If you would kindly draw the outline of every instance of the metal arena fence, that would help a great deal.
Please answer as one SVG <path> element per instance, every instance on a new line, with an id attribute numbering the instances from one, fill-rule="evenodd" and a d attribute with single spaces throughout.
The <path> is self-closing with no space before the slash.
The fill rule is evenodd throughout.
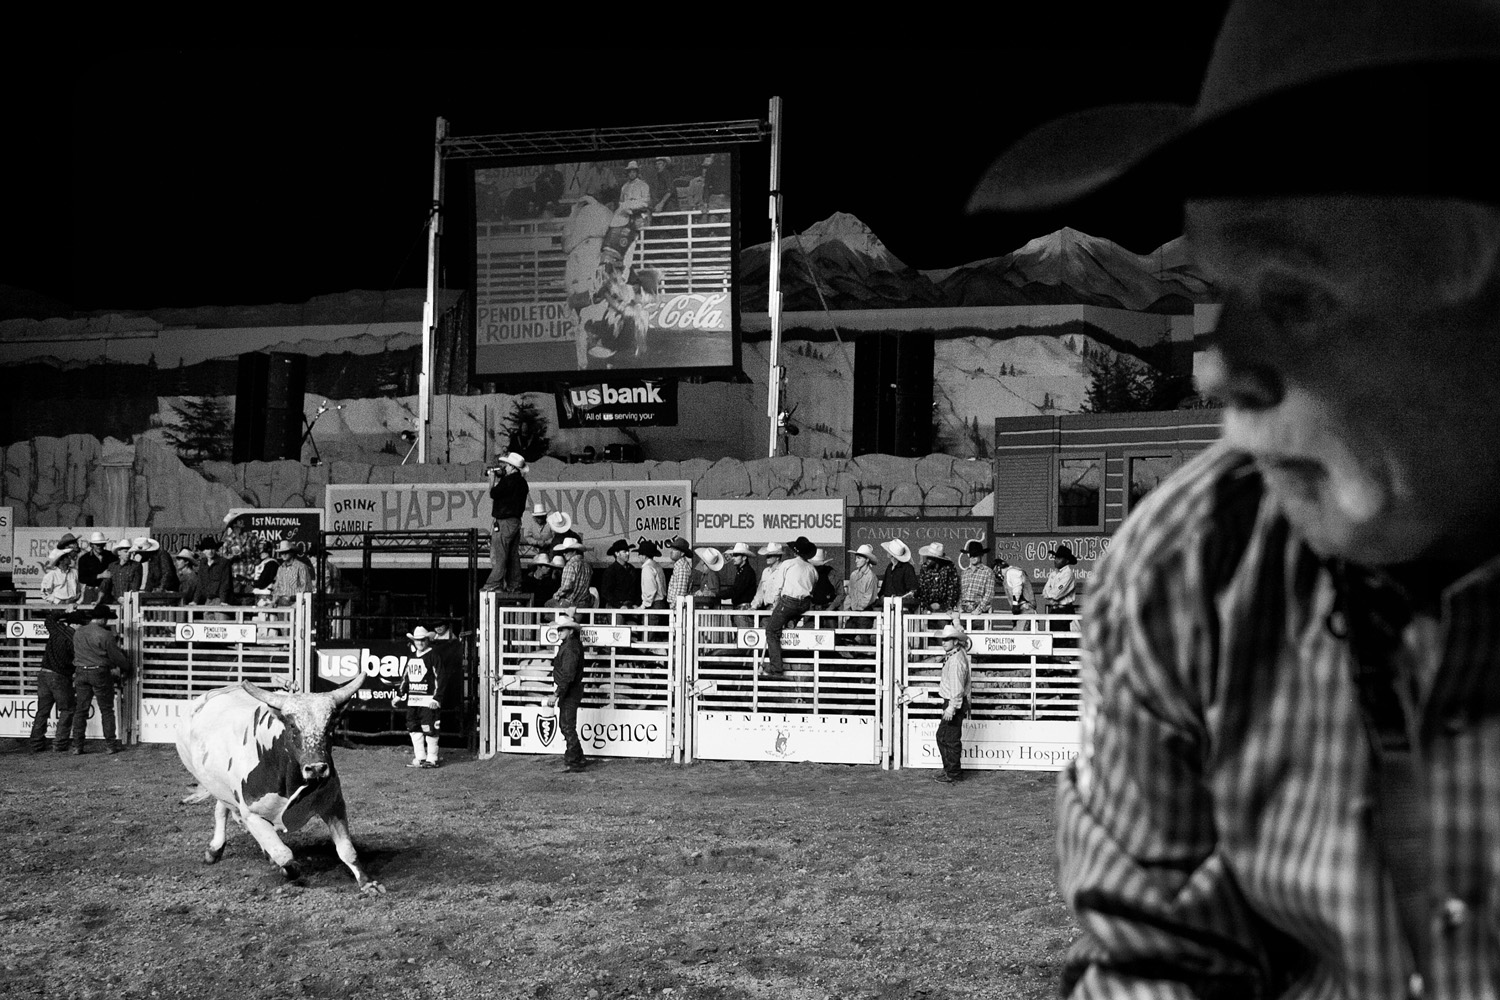
<path id="1" fill-rule="evenodd" d="M 866 612 L 812 611 L 782 635 L 784 675 L 766 676 L 766 627 L 769 612 L 698 606 L 688 598 L 671 610 L 578 610 L 586 663 L 578 732 L 588 755 L 691 760 L 812 761 L 914 768 L 939 766 L 934 734 L 942 705 L 935 697 L 943 661 L 940 633 L 954 615 L 903 614 L 898 600 Z M 183 709 L 194 696 L 238 680 L 298 691 L 313 689 L 311 596 L 284 608 L 144 605 L 132 594 L 121 606 L 119 632 L 135 670 L 119 691 L 119 736 L 127 742 L 173 742 Z M 1058 769 L 1077 755 L 1079 702 L 1077 615 L 1012 615 L 995 613 L 956 616 L 971 640 L 971 710 L 964 724 L 964 765 L 973 768 Z M 553 609 L 510 607 L 490 593 L 482 594 L 477 642 L 477 741 L 482 759 L 499 753 L 562 754 L 556 708 L 542 705 L 551 688 L 551 660 L 556 648 Z M 46 645 L 45 605 L 0 606 L 0 736 L 25 737 L 36 706 L 35 673 Z M 91 718 L 89 734 L 99 737 L 98 721 Z"/>

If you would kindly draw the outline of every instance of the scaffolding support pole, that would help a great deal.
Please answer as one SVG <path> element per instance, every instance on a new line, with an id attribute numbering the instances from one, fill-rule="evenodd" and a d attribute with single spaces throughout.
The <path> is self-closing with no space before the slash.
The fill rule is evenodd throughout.
<path id="1" fill-rule="evenodd" d="M 776 458 L 781 428 L 781 393 L 783 374 L 779 361 L 782 316 L 780 282 L 782 201 L 780 187 L 781 123 L 781 97 L 771 97 L 769 107 L 770 139 L 770 166 L 769 211 L 771 227 L 768 303 L 770 331 L 768 398 L 769 434 L 768 457 Z"/>
<path id="2" fill-rule="evenodd" d="M 437 278 L 443 190 L 442 183 L 442 159 L 443 143 L 447 136 L 447 121 L 439 116 L 436 122 L 432 199 L 428 218 L 427 267 L 426 297 L 423 311 L 416 448 L 418 464 L 426 464 L 430 431 L 433 389 L 433 368 L 437 313 Z"/>

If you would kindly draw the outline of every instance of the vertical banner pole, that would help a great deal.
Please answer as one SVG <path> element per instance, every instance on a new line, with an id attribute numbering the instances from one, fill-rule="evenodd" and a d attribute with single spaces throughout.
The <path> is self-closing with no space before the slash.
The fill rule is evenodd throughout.
<path id="1" fill-rule="evenodd" d="M 447 121 L 439 116 L 436 123 L 432 201 L 428 222 L 427 278 L 423 316 L 421 354 L 419 373 L 419 407 L 417 433 L 417 462 L 424 465 L 427 460 L 427 449 L 431 417 L 434 345 L 437 303 L 437 272 L 442 200 L 442 145 L 447 133 Z"/>
<path id="2" fill-rule="evenodd" d="M 768 303 L 771 336 L 769 354 L 770 364 L 768 390 L 769 440 L 768 457 L 776 458 L 780 431 L 782 371 L 779 361 L 781 341 L 781 312 L 780 271 L 782 199 L 780 189 L 781 123 L 781 97 L 771 97 L 769 108 L 770 136 L 771 141 L 769 210 L 771 226 Z"/>

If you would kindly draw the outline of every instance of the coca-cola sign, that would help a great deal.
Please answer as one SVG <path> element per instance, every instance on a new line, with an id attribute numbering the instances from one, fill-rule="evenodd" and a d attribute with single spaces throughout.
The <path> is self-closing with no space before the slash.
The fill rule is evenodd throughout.
<path id="1" fill-rule="evenodd" d="M 683 331 L 698 330 L 728 331 L 731 325 L 729 295 L 726 291 L 710 293 L 678 293 L 664 299 L 650 326 L 657 328 Z"/>

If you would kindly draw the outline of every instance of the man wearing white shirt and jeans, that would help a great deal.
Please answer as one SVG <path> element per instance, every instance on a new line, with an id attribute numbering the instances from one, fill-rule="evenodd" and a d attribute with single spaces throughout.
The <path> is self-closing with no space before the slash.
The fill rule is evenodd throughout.
<path id="1" fill-rule="evenodd" d="M 765 671 L 766 676 L 780 678 L 784 673 L 780 641 L 783 630 L 796 623 L 810 607 L 812 591 L 817 581 L 817 570 L 807 561 L 816 551 L 816 547 L 804 537 L 800 537 L 787 547 L 792 554 L 778 569 L 779 583 L 772 612 L 767 622 L 766 641 L 769 665 Z"/>

